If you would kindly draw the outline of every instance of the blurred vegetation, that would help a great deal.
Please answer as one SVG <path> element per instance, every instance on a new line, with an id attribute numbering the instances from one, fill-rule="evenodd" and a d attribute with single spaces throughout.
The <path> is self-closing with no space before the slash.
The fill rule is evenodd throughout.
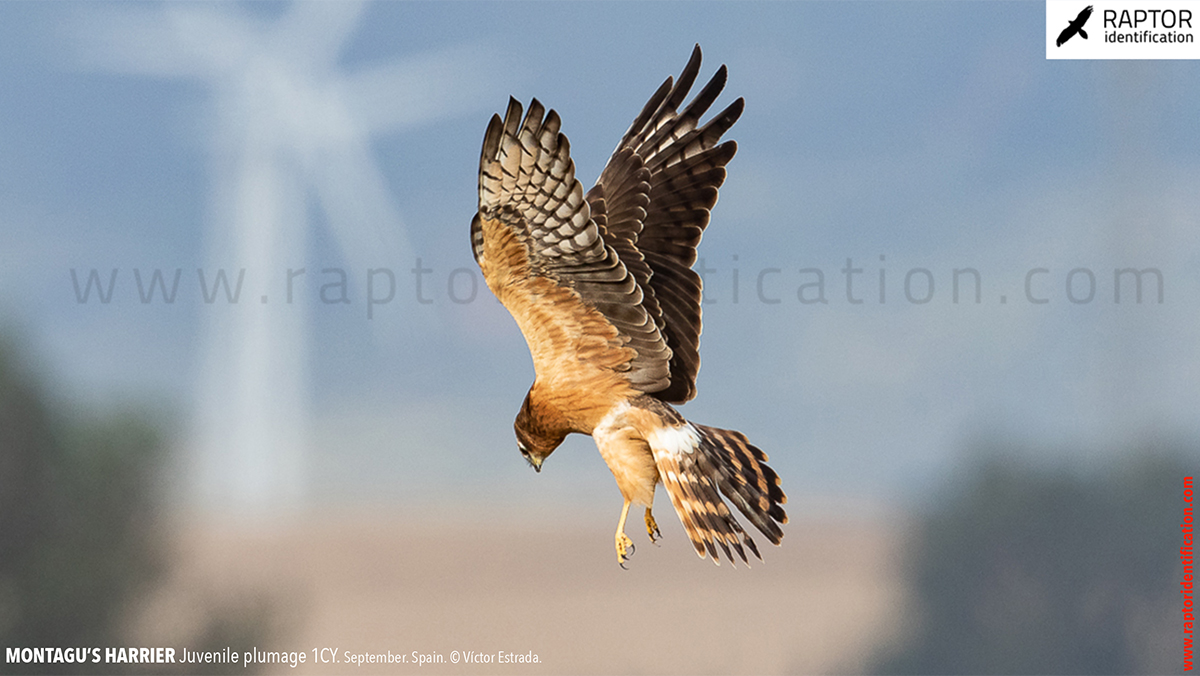
<path id="1" fill-rule="evenodd" d="M 1183 514 L 1183 477 L 1194 474 L 1196 453 L 1182 444 L 1149 443 L 1119 455 L 1124 459 L 1099 472 L 1075 472 L 1020 460 L 1033 454 L 1004 451 L 986 452 L 919 524 L 907 564 L 917 604 L 906 628 L 910 640 L 875 665 L 877 673 L 972 674 L 1090 674 L 1173 673 L 1182 671 L 1182 616 L 1177 591 L 1182 572 L 1177 552 L 1182 543 L 1179 524 Z"/>
<path id="2" fill-rule="evenodd" d="M 158 434 L 146 422 L 129 416 L 85 422 L 63 419 L 52 410 L 44 391 L 8 343 L 0 345 L 0 646 L 91 646 L 120 645 L 119 637 L 112 634 L 124 601 L 155 577 L 162 565 L 161 551 L 152 537 L 153 503 L 149 488 L 163 450 Z M 20 671 L 30 671 L 46 665 L 21 665 Z"/>
<path id="3" fill-rule="evenodd" d="M 12 341 L 0 338 L 0 651 L 5 647 L 121 647 L 129 644 L 123 633 L 131 606 L 161 582 L 168 564 L 160 485 L 169 455 L 162 431 L 146 413 L 125 411 L 92 418 L 75 414 L 49 396 L 46 387 Z M 205 619 L 201 636 L 188 648 L 205 649 L 255 642 L 271 614 L 258 607 L 250 614 L 236 612 Z M 0 657 L 0 673 L 60 673 L 140 670 L 137 664 L 8 664 Z"/>

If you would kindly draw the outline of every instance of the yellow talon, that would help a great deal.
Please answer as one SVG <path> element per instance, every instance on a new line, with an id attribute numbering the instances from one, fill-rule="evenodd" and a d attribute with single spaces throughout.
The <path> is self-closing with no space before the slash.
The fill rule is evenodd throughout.
<path id="1" fill-rule="evenodd" d="M 630 504 L 629 501 L 625 501 L 622 511 L 615 537 L 615 545 L 617 553 L 618 564 L 623 568 L 629 556 L 633 554 L 634 548 L 632 541 L 625 535 L 624 528 Z"/>
<path id="2" fill-rule="evenodd" d="M 645 521 L 649 537 L 652 543 L 656 543 L 658 539 L 662 537 L 651 511 L 651 507 L 647 507 L 645 513 Z"/>
<path id="3" fill-rule="evenodd" d="M 622 565 L 628 560 L 628 556 L 633 554 L 633 542 L 623 533 L 617 533 L 616 538 L 616 547 L 618 564 Z"/>

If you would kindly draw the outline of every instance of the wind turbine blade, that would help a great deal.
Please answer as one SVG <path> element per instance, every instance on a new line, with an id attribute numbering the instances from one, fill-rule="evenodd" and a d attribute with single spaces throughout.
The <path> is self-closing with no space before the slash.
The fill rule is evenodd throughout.
<path id="1" fill-rule="evenodd" d="M 340 52 L 360 23 L 366 7 L 366 3 L 345 1 L 333 2 L 314 2 L 301 0 L 291 4 L 287 13 L 280 18 L 271 34 L 272 52 L 287 54 L 291 60 L 328 68 L 336 64 Z"/>
<path id="2" fill-rule="evenodd" d="M 403 221 L 392 200 L 391 191 L 375 166 L 367 143 L 355 138 L 337 148 L 326 147 L 314 153 L 306 169 L 330 228 L 349 265 L 356 270 L 364 270 L 369 267 L 409 265 L 413 259 Z"/>
<path id="3" fill-rule="evenodd" d="M 507 65 L 481 47 L 463 46 L 413 57 L 399 63 L 373 68 L 346 76 L 344 84 L 347 104 L 356 120 L 369 132 L 408 130 L 440 119 L 470 112 L 485 107 L 498 98 L 503 99 L 520 80 L 523 69 Z"/>
<path id="4" fill-rule="evenodd" d="M 254 45 L 254 40 L 241 21 L 227 13 L 196 5 L 172 5 L 152 10 L 136 5 L 103 12 L 86 11 L 66 29 L 71 33 L 77 63 L 89 68 L 157 77 L 205 76 L 225 69 L 241 60 L 247 45 Z"/>

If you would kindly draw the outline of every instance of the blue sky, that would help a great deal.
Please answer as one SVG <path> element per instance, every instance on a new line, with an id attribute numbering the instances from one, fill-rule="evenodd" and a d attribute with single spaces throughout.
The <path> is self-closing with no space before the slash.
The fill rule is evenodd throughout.
<path id="1" fill-rule="evenodd" d="M 683 411 L 698 422 L 740 429 L 770 453 L 790 495 L 886 502 L 912 500 L 957 465 L 969 439 L 990 434 L 1077 450 L 1062 457 L 1083 466 L 1104 461 L 1132 437 L 1200 434 L 1200 312 L 1200 135 L 1200 66 L 1192 62 L 1046 61 L 1043 3 L 383 3 L 365 5 L 1 3 L 0 17 L 0 313 L 33 344 L 69 397 L 91 407 L 124 397 L 166 401 L 181 413 L 180 443 L 197 496 L 252 507 L 247 494 L 287 495 L 293 502 L 379 500 L 616 498 L 616 491 L 589 439 L 571 439 L 535 479 L 516 452 L 510 422 L 533 375 L 528 353 L 515 325 L 482 286 L 467 246 L 482 131 L 511 95 L 558 109 L 582 180 L 592 182 L 621 134 L 659 82 L 681 70 L 695 42 L 704 48 L 703 79 L 727 63 L 726 102 L 745 96 L 747 110 L 730 134 L 740 145 L 701 249 L 708 285 L 699 397 Z M 196 271 L 249 267 L 240 303 L 204 302 Z M 182 274 L 176 302 L 141 302 L 134 275 L 156 270 Z M 70 270 L 83 280 L 91 269 L 119 274 L 111 303 L 77 302 Z M 1137 304 L 1128 275 L 1122 303 L 1114 302 L 1114 271 L 1130 267 L 1162 271 L 1164 303 L 1149 284 Z M 369 269 L 390 270 L 396 294 L 367 313 L 367 281 Z M 799 287 L 817 279 L 824 274 L 826 303 L 800 303 Z M 981 302 L 960 272 L 961 300 L 953 302 L 954 270 L 978 270 Z M 291 305 L 282 302 L 289 270 L 299 269 Z M 847 297 L 846 260 L 853 259 L 853 298 Z"/>

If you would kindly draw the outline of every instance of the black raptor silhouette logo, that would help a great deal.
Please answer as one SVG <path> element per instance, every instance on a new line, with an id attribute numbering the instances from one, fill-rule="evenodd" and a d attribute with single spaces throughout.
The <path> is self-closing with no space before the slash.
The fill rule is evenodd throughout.
<path id="1" fill-rule="evenodd" d="M 1087 39 L 1089 35 L 1082 29 L 1093 12 L 1093 6 L 1089 5 L 1079 13 L 1077 17 L 1061 32 L 1056 41 L 1056 45 L 1060 47 L 1078 33 L 1082 38 Z"/>

